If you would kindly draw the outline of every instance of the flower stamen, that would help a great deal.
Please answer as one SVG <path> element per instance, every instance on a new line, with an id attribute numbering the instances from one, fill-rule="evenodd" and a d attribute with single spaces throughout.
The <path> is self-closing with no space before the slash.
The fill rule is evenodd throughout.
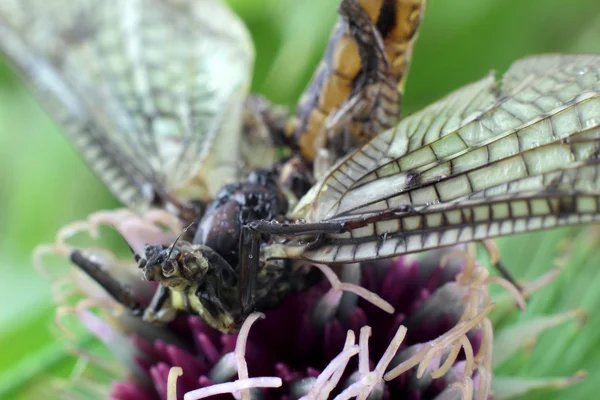
<path id="1" fill-rule="evenodd" d="M 42 259 L 47 255 L 55 255 L 63 257 L 68 257 L 68 250 L 64 248 L 60 248 L 54 244 L 48 244 L 46 245 L 41 245 L 36 247 L 33 252 L 32 261 L 35 268 L 43 275 L 48 278 L 52 278 L 52 275 Z"/>
<path id="2" fill-rule="evenodd" d="M 470 400 L 472 399 L 473 389 L 473 383 L 471 378 L 467 376 L 463 381 L 459 381 L 452 383 L 454 384 L 449 385 L 449 389 L 453 389 L 454 388 L 458 389 L 461 393 L 461 399 L 466 400 Z"/>
<path id="3" fill-rule="evenodd" d="M 299 400 L 309 400 L 326 399 L 329 394 L 337 385 L 342 376 L 345 369 L 350 359 L 360 351 L 360 347 L 355 344 L 355 336 L 353 330 L 348 330 L 343 350 L 334 358 L 329 363 L 325 369 L 320 373 L 307 394 Z"/>
<path id="4" fill-rule="evenodd" d="M 241 381 L 249 378 L 247 363 L 245 359 L 245 354 L 249 332 L 251 327 L 254 323 L 256 321 L 265 317 L 263 313 L 253 313 L 245 320 L 241 328 L 236 341 L 236 346 L 234 351 L 236 363 L 237 363 L 238 377 Z M 250 400 L 250 393 L 247 389 L 241 392 L 241 400 Z"/>
<path id="5" fill-rule="evenodd" d="M 491 284 L 497 284 L 501 286 L 507 290 L 515 299 L 516 303 L 521 311 L 526 311 L 526 300 L 524 294 L 513 284 L 507 280 L 501 277 L 497 276 L 491 276 L 486 279 L 486 283 Z"/>
<path id="6" fill-rule="evenodd" d="M 369 355 L 368 340 L 371 335 L 372 331 L 370 326 L 365 326 L 361 328 L 359 338 L 359 348 L 360 346 L 358 372 L 359 370 L 360 375 L 366 375 L 369 371 Z"/>
<path id="7" fill-rule="evenodd" d="M 162 209 L 150 209 L 143 214 L 143 219 L 148 221 L 154 224 L 163 226 L 173 233 L 181 232 L 183 228 L 182 222 L 173 214 Z"/>
<path id="8" fill-rule="evenodd" d="M 360 351 L 359 356 L 359 373 L 360 379 L 341 392 L 334 400 L 345 400 L 355 396 L 359 400 L 366 400 L 378 383 L 382 382 L 385 371 L 398 350 L 406 335 L 407 329 L 405 326 L 400 326 L 397 331 L 380 360 L 373 371 L 369 371 L 368 360 L 368 340 L 372 329 L 368 326 L 361 328 L 359 342 Z"/>
<path id="9" fill-rule="evenodd" d="M 378 295 L 361 286 L 354 284 L 345 282 L 341 282 L 336 274 L 329 266 L 322 264 L 311 264 L 323 273 L 330 283 L 333 291 L 337 292 L 340 291 L 345 291 L 353 293 L 386 312 L 390 314 L 394 314 L 394 307 Z"/>
<path id="10" fill-rule="evenodd" d="M 488 304 L 482 311 L 469 321 L 460 322 L 447 332 L 436 339 L 430 342 L 420 351 L 419 351 L 407 360 L 401 363 L 384 375 L 384 379 L 388 381 L 394 379 L 414 366 L 418 364 L 417 377 L 422 377 L 431 359 L 442 350 L 455 342 L 484 320 L 494 307 L 494 304 Z"/>
<path id="11" fill-rule="evenodd" d="M 253 388 L 276 388 L 281 387 L 283 381 L 279 378 L 273 377 L 259 377 L 255 378 L 242 379 L 231 382 L 216 384 L 188 392 L 184 394 L 184 400 L 197 400 L 220 394 L 239 392 Z"/>
<path id="12" fill-rule="evenodd" d="M 429 375 L 434 379 L 440 378 L 448 372 L 454 363 L 459 353 L 462 346 L 462 342 L 454 342 L 451 348 L 449 353 L 446 357 L 446 359 L 442 365 L 435 371 Z"/>
<path id="13" fill-rule="evenodd" d="M 240 398 L 246 400 L 250 399 L 250 388 L 274 388 L 281 387 L 283 383 L 280 377 L 265 377 L 249 378 L 247 364 L 245 357 L 245 353 L 250 329 L 254 322 L 261 318 L 265 318 L 263 313 L 252 313 L 244 322 L 237 337 L 235 349 L 233 353 L 234 358 L 237 365 L 238 379 L 232 382 L 228 382 L 216 384 L 191 391 L 184 394 L 184 400 L 196 400 L 219 394 L 231 393 L 236 398 Z"/>
<path id="14" fill-rule="evenodd" d="M 335 364 L 332 368 L 333 373 L 329 374 L 326 368 L 319 376 L 315 382 L 314 388 L 319 388 L 320 384 L 323 380 L 318 380 L 323 376 L 326 381 L 321 391 L 315 389 L 316 393 L 326 397 L 336 387 L 344 372 L 348 361 L 354 355 L 349 353 L 347 360 L 341 359 L 341 362 L 336 366 Z M 355 336 L 353 331 L 348 331 L 343 349 L 343 351 L 348 351 L 355 345 Z M 332 376 L 327 380 L 328 375 Z M 358 348 L 358 352 L 360 352 L 360 348 Z"/>
<path id="15" fill-rule="evenodd" d="M 169 371 L 167 381 L 167 400 L 177 400 L 177 378 L 183 374 L 183 368 L 176 366 L 172 366 Z"/>

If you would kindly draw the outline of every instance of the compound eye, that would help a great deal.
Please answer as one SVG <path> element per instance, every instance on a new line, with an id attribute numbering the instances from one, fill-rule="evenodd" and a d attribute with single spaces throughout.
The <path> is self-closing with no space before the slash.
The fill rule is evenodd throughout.
<path id="1" fill-rule="evenodd" d="M 146 244 L 144 247 L 144 254 L 147 259 L 153 256 L 155 252 L 154 246 Z"/>
<path id="2" fill-rule="evenodd" d="M 176 270 L 175 265 L 175 263 L 167 261 L 161 265 L 162 272 L 165 277 L 169 277 L 173 275 L 174 274 Z"/>
<path id="3" fill-rule="evenodd" d="M 161 253 L 164 249 L 164 246 L 160 245 L 145 245 L 144 252 L 144 256 L 147 260 L 160 258 Z"/>

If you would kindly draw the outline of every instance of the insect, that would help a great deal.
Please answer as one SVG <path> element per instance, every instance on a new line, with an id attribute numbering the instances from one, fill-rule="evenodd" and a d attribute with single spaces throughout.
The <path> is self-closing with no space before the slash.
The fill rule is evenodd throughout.
<path id="1" fill-rule="evenodd" d="M 70 258 L 127 307 L 151 323 L 166 323 L 180 310 L 199 314 L 208 324 L 224 332 L 235 332 L 250 312 L 275 307 L 286 295 L 311 283 L 303 266 L 308 263 L 342 264 L 367 261 L 510 234 L 598 220 L 600 125 L 600 55 L 544 55 L 516 61 L 498 84 L 492 75 L 451 93 L 447 97 L 398 122 L 404 81 L 424 5 L 424 1 L 390 0 L 367 2 L 343 0 L 340 5 L 341 18 L 330 40 L 330 46 L 291 123 L 285 126 L 286 114 L 261 98 L 248 96 L 252 49 L 245 27 L 218 1 L 56 1 L 52 8 L 40 0 L 29 0 L 23 8 L 11 3 L 0 5 L 0 48 L 40 94 L 51 113 L 59 119 L 85 159 L 122 203 L 137 211 L 157 206 L 172 211 L 190 227 L 175 242 L 149 246 L 137 258 L 141 276 L 160 285 L 150 305 L 143 306 L 86 255 L 75 251 Z M 272 143 L 283 143 L 293 156 L 279 160 Z M 166 49 L 159 60 L 151 45 Z"/>

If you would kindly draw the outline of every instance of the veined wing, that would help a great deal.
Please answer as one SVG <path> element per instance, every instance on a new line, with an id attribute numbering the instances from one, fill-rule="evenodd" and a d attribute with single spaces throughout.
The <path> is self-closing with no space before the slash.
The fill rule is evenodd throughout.
<path id="1" fill-rule="evenodd" d="M 440 101 L 402 120 L 398 126 L 381 133 L 360 149 L 339 161 L 321 181 L 314 185 L 310 192 L 301 199 L 293 215 L 314 221 L 326 220 L 336 214 L 340 202 L 350 194 L 349 188 L 364 176 L 393 160 L 399 159 L 413 149 L 418 148 L 420 142 L 432 141 L 450 133 L 469 119 L 479 115 L 494 104 L 496 97 L 494 79 L 490 76 L 458 90 Z M 373 193 L 368 193 L 369 197 L 377 195 Z"/>
<path id="2" fill-rule="evenodd" d="M 497 88 L 490 77 L 459 90 L 445 99 L 402 121 L 397 128 L 384 132 L 362 148 L 340 162 L 318 186 L 302 200 L 292 217 L 305 219 L 309 222 L 342 221 L 348 229 L 345 233 L 324 235 L 319 245 L 305 252 L 301 257 L 324 262 L 348 262 L 383 257 L 484 238 L 594 220 L 598 218 L 598 198 L 600 191 L 598 176 L 598 157 L 600 150 L 600 56 L 591 55 L 571 56 L 550 55 L 531 58 L 515 63 L 506 75 L 501 88 Z"/>
<path id="3" fill-rule="evenodd" d="M 132 207 L 143 208 L 151 202 L 169 197 L 179 200 L 212 196 L 224 182 L 235 180 L 238 136 L 240 132 L 242 105 L 248 89 L 254 50 L 245 27 L 219 0 L 54 0 L 5 0 L 0 3 L 0 49 L 32 85 L 52 115 L 62 123 L 71 140 L 92 168 L 122 202 Z"/>

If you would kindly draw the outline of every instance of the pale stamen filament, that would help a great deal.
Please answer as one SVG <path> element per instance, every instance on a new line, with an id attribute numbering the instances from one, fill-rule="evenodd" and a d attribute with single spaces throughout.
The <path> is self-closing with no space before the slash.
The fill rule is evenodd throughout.
<path id="1" fill-rule="evenodd" d="M 343 282 L 341 282 L 336 274 L 329 266 L 322 264 L 312 264 L 322 272 L 329 281 L 334 291 L 347 291 L 355 294 L 386 312 L 392 314 L 394 313 L 394 309 L 392 305 L 376 294 L 359 285 Z"/>

